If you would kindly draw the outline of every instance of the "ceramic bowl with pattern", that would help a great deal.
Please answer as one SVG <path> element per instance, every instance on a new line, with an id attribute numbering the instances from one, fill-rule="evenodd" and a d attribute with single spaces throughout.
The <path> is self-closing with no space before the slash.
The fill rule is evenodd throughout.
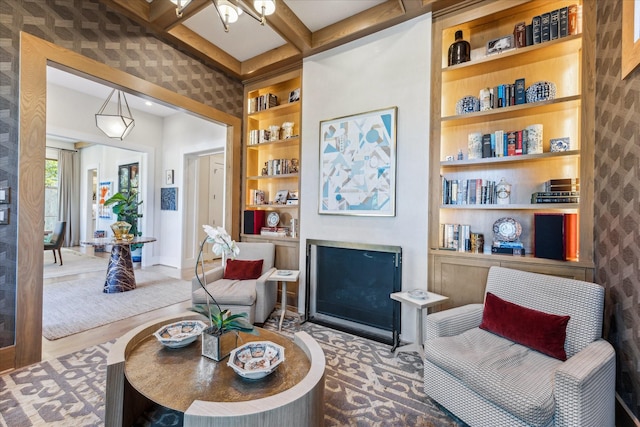
<path id="1" fill-rule="evenodd" d="M 172 323 L 164 326 L 156 331 L 153 335 L 165 346 L 171 348 L 179 348 L 187 346 L 196 340 L 207 326 L 204 322 L 197 320 L 184 320 L 178 322 Z"/>
<path id="2" fill-rule="evenodd" d="M 248 379 L 259 379 L 265 377 L 273 372 L 285 359 L 283 347 L 270 341 L 257 341 L 255 342 L 250 342 L 232 350 L 227 365 L 231 367 L 238 375 Z"/>

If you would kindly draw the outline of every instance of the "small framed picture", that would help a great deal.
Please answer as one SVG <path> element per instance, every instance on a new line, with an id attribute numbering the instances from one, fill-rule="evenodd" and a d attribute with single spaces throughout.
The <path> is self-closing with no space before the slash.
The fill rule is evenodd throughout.
<path id="1" fill-rule="evenodd" d="M 296 102 L 300 100 L 300 88 L 297 88 L 289 93 L 289 102 Z"/>
<path id="2" fill-rule="evenodd" d="M 165 181 L 166 185 L 170 185 L 174 184 L 174 170 L 170 169 L 168 170 L 166 170 L 165 177 Z"/>
<path id="3" fill-rule="evenodd" d="M 512 34 L 508 35 L 491 40 L 487 44 L 487 55 L 498 53 L 515 48 L 514 47 L 514 39 Z"/>
<path id="4" fill-rule="evenodd" d="M 288 190 L 279 190 L 276 194 L 275 196 L 274 203 L 277 204 L 286 204 L 289 192 Z"/>

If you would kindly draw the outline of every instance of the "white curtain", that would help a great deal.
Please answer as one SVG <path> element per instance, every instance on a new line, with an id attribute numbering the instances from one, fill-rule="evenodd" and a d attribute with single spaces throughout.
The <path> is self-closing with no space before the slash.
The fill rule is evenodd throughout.
<path id="1" fill-rule="evenodd" d="M 58 185 L 59 191 L 59 220 L 67 222 L 64 246 L 79 246 L 80 232 L 80 157 L 79 152 L 59 149 L 58 165 L 59 181 Z"/>

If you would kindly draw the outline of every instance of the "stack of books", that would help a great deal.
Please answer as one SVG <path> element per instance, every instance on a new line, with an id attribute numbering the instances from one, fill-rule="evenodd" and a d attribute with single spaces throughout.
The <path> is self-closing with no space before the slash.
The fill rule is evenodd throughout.
<path id="1" fill-rule="evenodd" d="M 543 183 L 544 191 L 532 193 L 531 202 L 533 204 L 548 203 L 579 203 L 580 199 L 580 191 L 579 178 L 561 178 L 557 179 L 551 179 Z"/>
<path id="2" fill-rule="evenodd" d="M 491 249 L 492 253 L 499 254 L 517 255 L 524 256 L 525 254 L 525 249 L 523 243 L 519 241 L 494 241 Z"/>
<path id="3" fill-rule="evenodd" d="M 264 236 L 279 237 L 285 237 L 289 235 L 289 227 L 262 227 L 261 230 L 260 234 Z"/>

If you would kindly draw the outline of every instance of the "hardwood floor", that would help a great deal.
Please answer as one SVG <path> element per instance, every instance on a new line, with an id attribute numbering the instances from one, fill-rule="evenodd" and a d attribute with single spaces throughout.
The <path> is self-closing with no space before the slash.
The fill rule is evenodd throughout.
<path id="1" fill-rule="evenodd" d="M 191 305 L 191 300 L 183 302 L 138 315 L 53 341 L 42 338 L 42 360 L 54 359 L 67 354 L 95 345 L 116 339 L 131 329 L 142 324 L 163 316 L 179 314 L 187 310 Z M 192 268 L 182 270 L 170 267 L 156 265 L 144 269 L 148 271 L 152 271 L 161 273 L 171 277 L 189 280 L 195 275 Z M 68 280 L 85 277 L 88 273 L 70 275 L 59 278 L 44 279 L 44 284 L 53 283 L 58 280 Z M 221 261 L 215 260 L 205 264 L 207 269 L 211 268 Z M 108 258 L 110 254 L 107 252 L 94 254 L 98 256 Z M 80 252 L 86 252 L 85 248 L 75 248 L 70 248 Z M 134 264 L 134 268 L 140 268 L 139 265 Z"/>

